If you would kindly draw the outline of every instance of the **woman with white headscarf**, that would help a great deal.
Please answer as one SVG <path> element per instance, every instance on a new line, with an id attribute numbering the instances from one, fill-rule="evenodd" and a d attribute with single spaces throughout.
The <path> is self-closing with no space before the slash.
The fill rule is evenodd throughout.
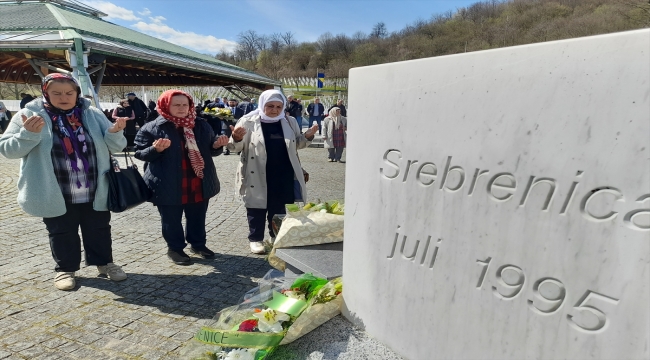
<path id="1" fill-rule="evenodd" d="M 318 125 L 311 127 L 302 135 L 295 120 L 286 118 L 284 113 L 286 98 L 279 90 L 267 90 L 260 95 L 258 108 L 241 118 L 234 128 L 227 147 L 232 152 L 241 152 L 236 178 L 236 189 L 243 200 L 247 209 L 251 252 L 260 254 L 265 252 L 263 244 L 265 222 L 267 221 L 271 236 L 271 222 L 274 215 L 286 213 L 285 206 L 298 200 L 297 195 L 304 202 L 307 198 L 304 175 L 297 154 L 297 150 L 307 147 L 318 129 Z M 300 185 L 297 189 L 294 185 Z"/>
<path id="2" fill-rule="evenodd" d="M 341 159 L 343 151 L 346 146 L 346 141 L 347 121 L 346 117 L 341 116 L 341 110 L 337 107 L 333 107 L 329 112 L 329 116 L 324 119 L 323 134 L 324 148 L 328 149 L 328 162 L 341 162 Z"/>

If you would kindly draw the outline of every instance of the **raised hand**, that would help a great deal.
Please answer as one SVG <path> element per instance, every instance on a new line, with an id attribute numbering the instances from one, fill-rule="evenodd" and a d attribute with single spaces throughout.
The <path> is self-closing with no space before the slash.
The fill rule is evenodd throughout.
<path id="1" fill-rule="evenodd" d="M 32 116 L 28 118 L 24 115 L 20 115 L 22 116 L 23 125 L 25 129 L 31 132 L 38 133 L 40 133 L 44 126 L 45 126 L 45 122 L 43 118 L 37 115 Z"/>
<path id="2" fill-rule="evenodd" d="M 155 140 L 152 145 L 156 151 L 160 153 L 161 152 L 168 148 L 171 144 L 171 140 L 164 138 L 160 138 L 156 140 Z"/>
<path id="3" fill-rule="evenodd" d="M 120 118 L 116 118 L 115 122 L 112 127 L 107 130 L 111 133 L 115 133 L 122 130 L 126 127 L 126 121 L 129 119 L 125 117 L 118 117 Z"/>
<path id="4" fill-rule="evenodd" d="M 229 141 L 229 139 L 227 136 L 223 135 L 222 135 L 217 138 L 217 139 L 213 144 L 213 148 L 217 149 L 219 148 L 227 145 Z"/>
<path id="5" fill-rule="evenodd" d="M 304 133 L 305 137 L 310 138 L 318 131 L 319 127 L 317 124 L 315 125 L 314 125 L 310 128 Z"/>
<path id="6" fill-rule="evenodd" d="M 230 128 L 232 132 L 232 137 L 235 142 L 239 142 L 243 140 L 243 138 L 246 133 L 246 129 L 242 128 L 244 127 L 235 128 L 235 127 L 231 125 Z"/>

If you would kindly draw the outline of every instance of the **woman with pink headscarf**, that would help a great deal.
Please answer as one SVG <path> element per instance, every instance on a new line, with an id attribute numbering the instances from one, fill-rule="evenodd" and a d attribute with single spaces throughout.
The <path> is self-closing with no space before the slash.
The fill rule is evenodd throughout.
<path id="1" fill-rule="evenodd" d="M 138 133 L 135 140 L 136 148 L 135 157 L 146 162 L 144 179 L 153 193 L 151 201 L 158 209 L 161 216 L 162 234 L 168 246 L 167 256 L 177 265 L 190 265 L 192 259 L 183 251 L 189 242 L 191 252 L 203 258 L 212 258 L 215 254 L 206 245 L 206 237 L 205 222 L 209 199 L 217 195 L 221 189 L 212 157 L 220 154 L 229 139 L 225 136 L 216 137 L 211 127 L 205 120 L 196 117 L 195 108 L 192 97 L 181 90 L 167 90 L 159 98 L 157 104 L 158 118 L 144 125 Z M 185 232 L 182 225 L 183 213 L 186 219 Z"/>

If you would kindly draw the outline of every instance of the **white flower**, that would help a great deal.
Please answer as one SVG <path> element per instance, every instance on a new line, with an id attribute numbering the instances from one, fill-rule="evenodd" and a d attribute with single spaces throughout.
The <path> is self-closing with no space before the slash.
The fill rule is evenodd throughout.
<path id="1" fill-rule="evenodd" d="M 234 349 L 229 352 L 224 359 L 225 360 L 254 360 L 257 349 Z"/>
<path id="2" fill-rule="evenodd" d="M 267 309 L 253 315 L 254 317 L 258 318 L 258 329 L 262 332 L 270 332 L 277 333 L 282 332 L 282 327 L 281 322 L 290 320 L 290 318 L 287 314 L 277 311 L 271 309 Z"/>
<path id="3" fill-rule="evenodd" d="M 284 292 L 284 295 L 290 298 L 292 298 L 305 301 L 305 295 L 297 291 L 293 291 L 289 290 Z"/>

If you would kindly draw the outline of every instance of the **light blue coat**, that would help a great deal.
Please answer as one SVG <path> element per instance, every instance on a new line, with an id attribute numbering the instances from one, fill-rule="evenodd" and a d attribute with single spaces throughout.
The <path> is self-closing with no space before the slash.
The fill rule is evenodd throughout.
<path id="1" fill-rule="evenodd" d="M 44 109 L 42 99 L 38 99 L 29 103 L 12 117 L 10 124 L 0 139 L 0 154 L 10 159 L 21 159 L 21 164 L 18 185 L 18 204 L 27 213 L 34 216 L 47 218 L 60 216 L 66 213 L 65 201 L 55 176 L 51 153 L 53 142 L 52 121 Z M 119 152 L 125 147 L 127 143 L 122 131 L 111 133 L 107 131 L 113 125 L 100 110 L 90 106 L 90 100 L 82 99 L 84 103 L 83 120 L 85 127 L 92 138 L 96 149 L 98 180 L 93 207 L 96 211 L 107 211 L 108 180 L 105 174 L 110 168 L 109 152 Z M 45 126 L 39 134 L 24 129 L 21 115 L 28 117 L 39 114 L 45 121 Z"/>

